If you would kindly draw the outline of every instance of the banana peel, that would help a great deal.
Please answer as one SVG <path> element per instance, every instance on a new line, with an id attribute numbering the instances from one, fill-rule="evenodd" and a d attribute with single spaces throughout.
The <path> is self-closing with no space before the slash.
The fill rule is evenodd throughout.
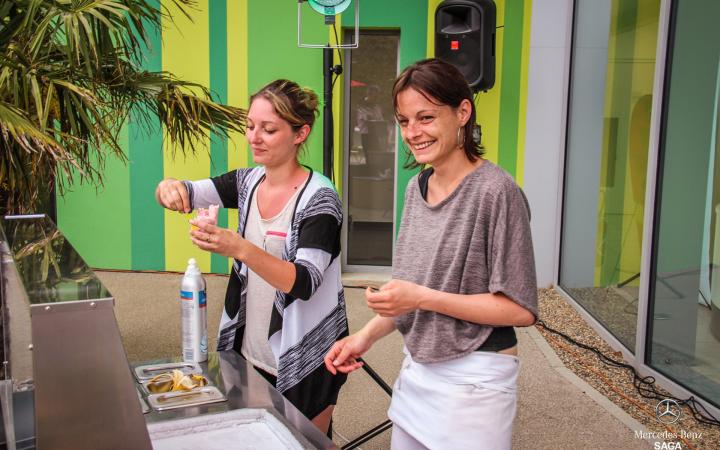
<path id="1" fill-rule="evenodd" d="M 146 385 L 149 393 L 162 393 L 176 391 L 188 391 L 197 387 L 201 387 L 208 384 L 207 379 L 202 375 L 193 374 L 191 375 L 185 375 L 181 370 L 174 370 L 171 372 L 166 372 L 158 375 L 149 380 Z"/>

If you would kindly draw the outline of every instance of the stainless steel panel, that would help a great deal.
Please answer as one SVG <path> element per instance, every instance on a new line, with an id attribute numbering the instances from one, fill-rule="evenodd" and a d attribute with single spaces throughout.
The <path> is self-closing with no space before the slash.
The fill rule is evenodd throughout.
<path id="1" fill-rule="evenodd" d="M 2 302 L 0 306 L 2 322 L 4 359 L 4 378 L 13 379 L 15 391 L 32 388 L 32 349 L 30 308 L 39 305 L 51 312 L 62 305 L 77 304 L 88 300 L 96 302 L 113 301 L 111 295 L 50 219 L 43 215 L 11 216 L 0 217 L 0 283 Z"/>
<path id="2" fill-rule="evenodd" d="M 14 261 L 1 226 L 0 227 L 0 272 L 2 295 L 2 320 L 4 361 L 3 362 L 3 379 L 13 379 L 15 390 L 19 390 L 21 386 L 32 386 L 32 372 L 31 333 L 29 303 Z"/>
<path id="3" fill-rule="evenodd" d="M 2 380 L 0 383 L 0 400 L 3 423 L 4 434 L 7 450 L 16 450 L 16 439 L 14 425 L 15 425 L 13 404 L 13 397 L 12 380 Z"/>
<path id="4" fill-rule="evenodd" d="M 86 310 L 65 311 L 61 308 L 56 309 L 54 314 L 33 314 L 32 319 L 32 333 L 34 358 L 36 426 L 38 448 L 44 449 L 94 449 L 117 448 L 150 449 L 151 445 L 132 376 L 129 369 L 112 308 L 91 307 L 88 302 Z"/>
<path id="5" fill-rule="evenodd" d="M 42 449 L 94 449 L 117 448 L 151 449 L 150 443 L 133 379 L 130 373 L 113 311 L 114 300 L 98 279 L 52 222 L 46 216 L 0 217 L 0 278 L 5 379 L 12 379 L 15 391 L 34 388 L 35 433 L 37 446 Z"/>
<path id="6" fill-rule="evenodd" d="M 85 300 L 81 301 L 68 301 L 60 303 L 46 304 L 40 304 L 30 305 L 30 310 L 31 316 L 34 316 L 42 314 L 55 314 L 59 312 L 70 313 L 77 311 L 86 311 L 89 309 L 99 309 L 103 308 L 112 310 L 114 306 L 114 299 L 110 298 L 89 301 Z"/>

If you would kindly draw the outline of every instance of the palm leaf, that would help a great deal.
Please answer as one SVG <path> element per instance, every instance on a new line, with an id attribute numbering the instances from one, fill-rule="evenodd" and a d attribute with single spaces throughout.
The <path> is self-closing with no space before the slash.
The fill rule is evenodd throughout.
<path id="1" fill-rule="evenodd" d="M 55 140 L 46 134 L 24 116 L 22 111 L 11 105 L 0 101 L 0 133 L 7 149 L 14 144 L 18 145 L 24 150 L 28 152 L 40 151 L 41 149 L 45 149 L 53 153 L 63 153 L 63 147 Z"/>
<path id="2" fill-rule="evenodd" d="M 33 209 L 41 192 L 49 192 L 56 185 L 60 193 L 78 181 L 102 186 L 104 163 L 109 156 L 127 160 L 118 141 L 119 133 L 134 107 L 144 123 L 161 122 L 167 139 L 176 144 L 173 149 L 196 152 L 199 142 L 214 134 L 227 137 L 230 132 L 244 132 L 246 118 L 244 110 L 215 103 L 208 88 L 181 80 L 166 72 L 155 73 L 141 70 L 141 59 L 147 44 L 149 27 L 158 27 L 173 20 L 167 8 L 156 9 L 145 0 L 0 0 L 0 142 L 3 146 L 0 164 L 0 210 L 28 211 Z M 189 16 L 187 10 L 195 5 L 191 0 L 173 0 L 183 15 Z"/>

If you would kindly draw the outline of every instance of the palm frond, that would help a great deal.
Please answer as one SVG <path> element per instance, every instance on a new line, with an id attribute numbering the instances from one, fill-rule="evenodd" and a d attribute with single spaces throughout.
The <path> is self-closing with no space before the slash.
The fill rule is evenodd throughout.
<path id="1" fill-rule="evenodd" d="M 6 148 L 13 145 L 17 145 L 26 152 L 38 152 L 44 149 L 53 154 L 62 154 L 64 151 L 63 147 L 54 139 L 46 134 L 34 124 L 24 116 L 22 111 L 10 104 L 0 101 L 0 136 L 1 136 Z"/>
<path id="2" fill-rule="evenodd" d="M 102 185 L 104 165 L 108 156 L 127 161 L 118 137 L 133 108 L 138 108 L 145 123 L 161 120 L 167 139 L 179 145 L 171 148 L 195 152 L 200 141 L 214 134 L 227 137 L 230 132 L 244 132 L 246 117 L 244 110 L 216 103 L 207 87 L 181 80 L 166 72 L 157 73 L 140 70 L 142 53 L 146 47 L 149 28 L 158 28 L 172 20 L 166 5 L 157 10 L 147 0 L 0 0 L 0 143 L 3 147 L 0 164 L 0 210 L 30 211 L 41 192 L 56 186 L 60 192 L 77 181 Z M 193 0 L 173 0 L 179 11 L 189 17 L 187 9 L 195 7 Z"/>
<path id="3" fill-rule="evenodd" d="M 140 74 L 134 79 L 137 89 L 150 94 L 144 100 L 145 106 L 154 112 L 164 126 L 167 137 L 181 148 L 189 148 L 192 152 L 196 152 L 196 144 L 200 141 L 208 139 L 212 132 L 226 138 L 233 132 L 238 132 L 244 134 L 246 125 L 246 111 L 240 108 L 219 104 L 213 101 L 210 91 L 205 87 L 195 83 L 179 80 L 166 73 L 153 73 L 145 72 Z"/>

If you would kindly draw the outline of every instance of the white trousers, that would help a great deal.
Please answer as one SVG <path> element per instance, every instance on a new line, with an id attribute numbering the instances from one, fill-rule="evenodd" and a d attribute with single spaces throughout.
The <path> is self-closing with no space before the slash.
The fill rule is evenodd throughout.
<path id="1" fill-rule="evenodd" d="M 414 362 L 408 354 L 405 359 L 400 373 L 395 384 L 390 408 L 388 414 L 394 424 L 391 448 L 395 450 L 448 449 L 473 449 L 506 450 L 511 448 L 513 422 L 516 414 L 516 388 L 519 369 L 519 359 L 512 355 L 476 351 L 466 356 L 445 362 L 424 364 Z"/>

